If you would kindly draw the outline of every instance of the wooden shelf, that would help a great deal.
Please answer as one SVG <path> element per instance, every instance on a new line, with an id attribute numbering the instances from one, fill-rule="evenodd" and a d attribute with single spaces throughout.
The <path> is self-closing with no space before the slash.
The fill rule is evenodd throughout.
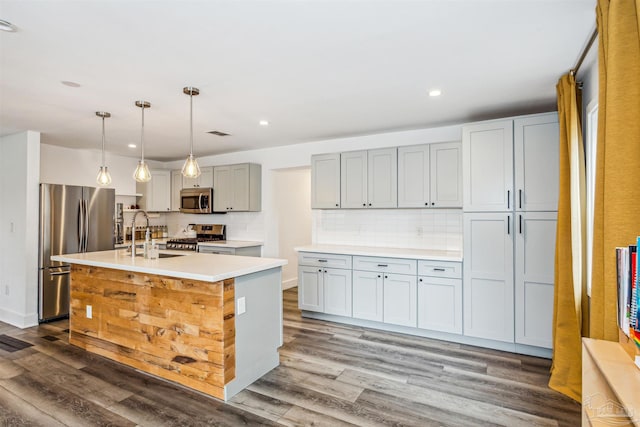
<path id="1" fill-rule="evenodd" d="M 640 426 L 640 371 L 630 356 L 619 343 L 607 341 L 583 338 L 582 369 L 583 390 L 582 397 L 582 426 Z"/>

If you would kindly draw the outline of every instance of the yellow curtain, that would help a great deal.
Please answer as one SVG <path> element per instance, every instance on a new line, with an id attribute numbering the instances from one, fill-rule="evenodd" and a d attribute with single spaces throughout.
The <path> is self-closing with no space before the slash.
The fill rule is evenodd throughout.
<path id="1" fill-rule="evenodd" d="M 616 268 L 615 247 L 633 244 L 640 231 L 640 45 L 639 30 L 640 0 L 598 0 L 597 19 L 599 38 L 599 75 L 598 138 L 596 174 L 593 257 L 590 328 L 590 337 L 618 341 L 616 298 Z"/>
<path id="2" fill-rule="evenodd" d="M 554 295 L 553 338 L 553 361 L 549 386 L 553 389 L 581 402 L 581 357 L 582 311 L 585 276 L 585 239 L 584 226 L 585 206 L 584 149 L 583 149 L 577 86 L 573 74 L 567 74 L 560 79 L 557 85 L 558 105 L 560 131 L 559 176 L 560 176 L 556 241 Z"/>

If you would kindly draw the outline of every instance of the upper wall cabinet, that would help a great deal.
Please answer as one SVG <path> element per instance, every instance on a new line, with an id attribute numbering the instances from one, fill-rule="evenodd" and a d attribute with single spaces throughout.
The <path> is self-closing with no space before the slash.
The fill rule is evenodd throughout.
<path id="1" fill-rule="evenodd" d="M 512 199 L 513 193 L 513 120 L 501 120 L 467 125 L 463 127 L 463 172 L 464 202 L 463 206 L 465 211 L 505 211 L 513 209 Z"/>
<path id="2" fill-rule="evenodd" d="M 517 210 L 528 211 L 557 211 L 559 180 L 559 129 L 557 113 L 547 114 L 521 118 L 514 120 L 515 189 L 515 206 Z"/>
<path id="3" fill-rule="evenodd" d="M 145 183 L 136 182 L 136 191 L 142 195 L 138 200 L 141 209 L 151 212 L 162 212 L 169 211 L 171 207 L 171 171 L 167 170 L 151 170 L 150 172 L 152 177 L 150 181 Z"/>
<path id="4" fill-rule="evenodd" d="M 557 113 L 547 113 L 495 121 L 470 124 L 463 128 L 463 160 L 464 210 L 469 212 L 521 210 L 526 211 L 557 211 L 559 154 L 559 133 Z"/>
<path id="5" fill-rule="evenodd" d="M 340 199 L 342 208 L 397 208 L 397 148 L 387 148 L 382 149 L 341 153 L 341 159 L 340 180 L 341 184 Z"/>
<path id="6" fill-rule="evenodd" d="M 217 166 L 213 168 L 214 210 L 218 212 L 261 211 L 261 165 L 257 164 L 244 163 L 233 165 Z"/>
<path id="7" fill-rule="evenodd" d="M 462 178 L 461 174 L 462 160 L 462 154 L 461 143 L 456 142 L 400 147 L 398 149 L 398 207 L 404 208 L 421 207 L 436 207 L 457 208 L 462 207 Z"/>
<path id="8" fill-rule="evenodd" d="M 202 167 L 201 170 L 201 174 L 196 178 L 192 178 L 182 177 L 182 188 L 204 187 L 205 188 L 209 187 L 213 187 L 213 180 L 214 182 L 213 173 L 213 167 Z"/>
<path id="9" fill-rule="evenodd" d="M 328 209 L 340 207 L 340 153 L 333 153 L 331 154 L 313 155 L 311 158 L 311 208 L 316 209 Z"/>

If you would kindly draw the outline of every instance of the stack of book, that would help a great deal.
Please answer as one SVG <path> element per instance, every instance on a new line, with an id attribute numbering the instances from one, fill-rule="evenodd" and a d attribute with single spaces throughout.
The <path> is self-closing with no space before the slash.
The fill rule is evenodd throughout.
<path id="1" fill-rule="evenodd" d="M 620 328 L 629 338 L 633 340 L 638 348 L 640 348 L 640 275 L 638 271 L 640 267 L 637 255 L 637 248 L 640 247 L 640 235 L 637 239 L 637 245 L 633 245 L 626 247 L 616 248 L 617 266 L 618 324 Z"/>

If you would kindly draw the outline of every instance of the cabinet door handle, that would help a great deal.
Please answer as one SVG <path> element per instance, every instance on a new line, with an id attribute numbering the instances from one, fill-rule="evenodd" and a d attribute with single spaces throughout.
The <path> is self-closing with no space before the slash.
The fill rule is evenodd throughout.
<path id="1" fill-rule="evenodd" d="M 519 189 L 519 208 L 522 209 L 522 189 Z"/>
<path id="2" fill-rule="evenodd" d="M 378 278 L 381 278 L 381 275 L 377 275 Z"/>
<path id="3" fill-rule="evenodd" d="M 426 207 L 427 206 L 430 204 L 427 202 L 424 203 Z"/>
<path id="4" fill-rule="evenodd" d="M 508 226 L 507 230 L 509 236 L 510 234 L 510 215 L 508 215 Z"/>
<path id="5" fill-rule="evenodd" d="M 324 270 L 324 273 L 327 273 L 327 270 Z"/>
<path id="6" fill-rule="evenodd" d="M 523 232 L 522 215 L 519 215 L 519 231 L 521 235 Z"/>
<path id="7" fill-rule="evenodd" d="M 389 276 L 385 275 L 384 278 L 387 279 L 388 277 Z"/>
<path id="8" fill-rule="evenodd" d="M 422 282 L 424 280 L 421 278 L 420 277 L 419 282 Z"/>
<path id="9" fill-rule="evenodd" d="M 507 210 L 511 209 L 510 208 L 510 190 L 507 190 Z"/>
<path id="10" fill-rule="evenodd" d="M 318 272 L 322 272 L 322 269 L 319 269 Z"/>
<path id="11" fill-rule="evenodd" d="M 376 266 L 381 267 L 388 267 L 388 265 L 386 264 L 379 264 Z"/>
<path id="12" fill-rule="evenodd" d="M 366 207 L 366 203 L 362 203 L 364 204 L 362 205 Z"/>
<path id="13" fill-rule="evenodd" d="M 367 204 L 370 206 L 371 206 L 371 203 Z"/>
<path id="14" fill-rule="evenodd" d="M 329 261 L 325 259 L 324 259 L 319 259 L 318 262 L 320 262 L 325 263 Z"/>
<path id="15" fill-rule="evenodd" d="M 340 204 L 336 203 L 335 206 L 338 207 L 339 205 Z"/>
<path id="16" fill-rule="evenodd" d="M 446 270 L 443 268 L 433 268 L 433 272 L 434 271 L 444 272 Z"/>

